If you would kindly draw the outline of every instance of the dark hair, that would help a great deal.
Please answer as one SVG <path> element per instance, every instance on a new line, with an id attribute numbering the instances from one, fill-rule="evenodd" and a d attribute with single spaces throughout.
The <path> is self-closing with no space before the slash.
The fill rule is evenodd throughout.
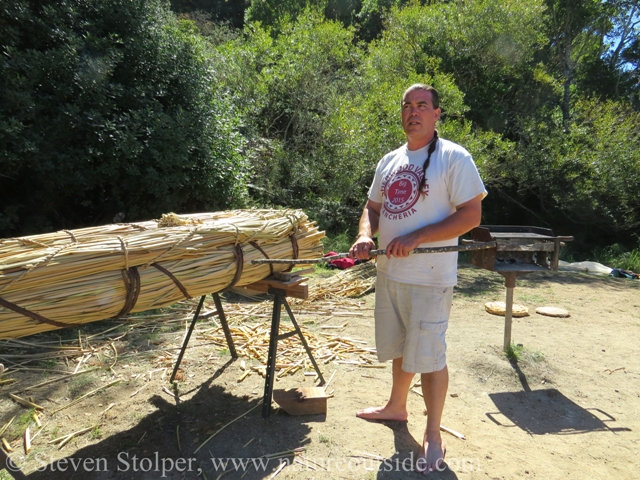
<path id="1" fill-rule="evenodd" d="M 417 83 L 419 84 L 414 84 L 407 88 L 402 97 L 401 104 L 403 103 L 406 96 L 409 92 L 416 90 L 423 90 L 431 93 L 432 103 L 434 109 L 439 108 L 439 95 L 437 91 L 434 87 L 425 84 Z"/>
<path id="2" fill-rule="evenodd" d="M 431 156 L 435 150 L 437 145 L 438 135 L 437 129 L 436 131 L 435 129 L 433 138 L 430 142 L 429 145 L 427 158 L 425 160 L 422 169 L 422 178 L 420 183 L 419 190 L 420 194 L 423 194 L 423 190 L 425 186 L 426 182 L 426 171 L 429 165 Z"/>

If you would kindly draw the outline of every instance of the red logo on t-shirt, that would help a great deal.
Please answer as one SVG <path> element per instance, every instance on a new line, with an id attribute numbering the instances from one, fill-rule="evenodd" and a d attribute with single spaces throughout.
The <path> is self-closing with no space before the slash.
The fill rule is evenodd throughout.
<path id="1" fill-rule="evenodd" d="M 419 186 L 421 179 L 421 172 L 413 171 L 414 166 L 411 165 L 402 167 L 387 177 L 383 182 L 382 188 L 385 199 L 383 208 L 390 214 L 400 214 L 408 211 L 414 206 L 419 197 Z M 428 187 L 425 187 L 425 194 L 428 194 Z"/>

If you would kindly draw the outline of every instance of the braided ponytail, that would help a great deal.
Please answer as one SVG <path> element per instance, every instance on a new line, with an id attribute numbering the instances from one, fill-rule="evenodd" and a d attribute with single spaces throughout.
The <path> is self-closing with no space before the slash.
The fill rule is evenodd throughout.
<path id="1" fill-rule="evenodd" d="M 430 163 L 430 159 L 432 154 L 435 150 L 437 145 L 438 135 L 437 129 L 436 131 L 435 129 L 433 138 L 430 142 L 428 150 L 428 155 L 423 165 L 422 170 L 423 171 L 419 189 L 420 194 L 422 195 L 425 193 L 423 192 L 426 182 L 426 171 L 428 168 Z"/>

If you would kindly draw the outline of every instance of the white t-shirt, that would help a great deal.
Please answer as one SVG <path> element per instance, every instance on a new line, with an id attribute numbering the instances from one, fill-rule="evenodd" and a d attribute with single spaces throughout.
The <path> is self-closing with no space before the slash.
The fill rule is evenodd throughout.
<path id="1" fill-rule="evenodd" d="M 406 144 L 384 156 L 378 164 L 373 182 L 367 197 L 376 203 L 382 203 L 379 227 L 379 246 L 384 249 L 394 238 L 409 233 L 429 224 L 437 223 L 455 212 L 457 207 L 481 194 L 487 194 L 472 157 L 464 148 L 450 141 L 439 138 L 427 169 L 426 181 L 423 196 L 418 191 L 422 175 L 422 166 L 428 154 L 428 146 L 411 152 Z M 457 252 L 416 254 L 402 258 L 377 256 L 378 273 L 398 282 L 441 287 L 454 286 L 457 281 Z M 448 240 L 422 244 L 418 247 L 435 247 L 459 244 L 457 237 Z"/>

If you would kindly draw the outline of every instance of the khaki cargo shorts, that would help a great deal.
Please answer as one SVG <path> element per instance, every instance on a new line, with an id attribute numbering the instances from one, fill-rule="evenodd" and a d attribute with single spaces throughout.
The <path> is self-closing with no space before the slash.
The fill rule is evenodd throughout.
<path id="1" fill-rule="evenodd" d="M 397 358 L 403 357 L 402 370 L 412 373 L 429 373 L 441 370 L 446 366 L 446 346 L 445 337 L 452 304 L 453 287 L 433 287 L 396 282 L 378 274 L 376 283 L 375 306 L 375 334 L 378 359 L 382 362 Z"/>

